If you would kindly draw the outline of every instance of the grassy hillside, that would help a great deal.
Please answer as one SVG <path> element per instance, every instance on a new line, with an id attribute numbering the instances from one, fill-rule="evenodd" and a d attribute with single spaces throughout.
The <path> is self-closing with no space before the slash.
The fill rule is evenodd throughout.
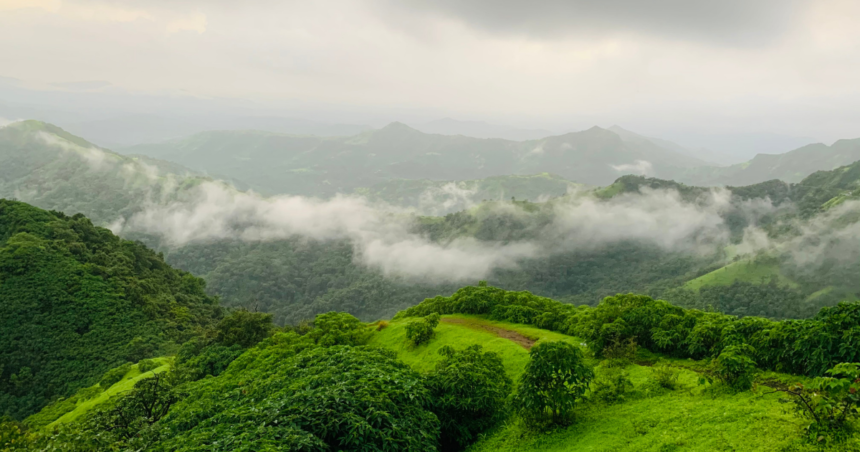
<path id="1" fill-rule="evenodd" d="M 683 287 L 692 290 L 698 290 L 703 287 L 714 286 L 721 286 L 730 285 L 735 282 L 766 283 L 776 278 L 779 283 L 792 287 L 798 287 L 798 284 L 786 277 L 780 272 L 780 268 L 778 263 L 771 260 L 766 261 L 762 260 L 756 261 L 748 259 L 743 259 L 732 263 L 685 283 Z"/>
<path id="2" fill-rule="evenodd" d="M 700 371 L 705 364 L 655 355 L 642 351 L 637 359 L 641 364 L 631 364 L 625 367 L 634 386 L 620 403 L 604 403 L 594 398 L 580 408 L 574 425 L 545 433 L 531 431 L 512 419 L 485 435 L 470 451 L 655 451 L 678 450 L 705 451 L 721 450 L 754 451 L 816 450 L 803 444 L 804 420 L 786 411 L 783 395 L 766 386 L 760 386 L 751 392 L 734 393 L 699 384 Z M 416 347 L 409 344 L 405 336 L 405 325 L 410 319 L 395 320 L 384 329 L 375 333 L 370 344 L 395 351 L 399 359 L 421 372 L 428 372 L 441 358 L 437 351 L 446 345 L 461 349 L 476 344 L 499 355 L 503 360 L 507 374 L 517 382 L 528 360 L 528 350 L 516 341 L 502 337 L 509 331 L 540 341 L 559 340 L 580 344 L 581 339 L 526 325 L 491 320 L 473 315 L 445 315 L 437 328 L 435 337 L 427 344 Z M 667 390 L 656 384 L 653 370 L 656 363 L 671 366 L 679 372 L 679 387 L 675 390 Z M 771 373 L 766 378 L 773 380 L 791 380 L 791 376 Z M 591 359 L 594 366 L 599 360 Z"/>

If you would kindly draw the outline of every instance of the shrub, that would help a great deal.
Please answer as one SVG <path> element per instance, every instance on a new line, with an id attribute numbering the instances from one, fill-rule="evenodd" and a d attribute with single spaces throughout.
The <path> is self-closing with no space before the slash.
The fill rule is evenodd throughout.
<path id="1" fill-rule="evenodd" d="M 745 344 L 737 345 L 727 346 L 713 362 L 708 370 L 705 378 L 712 382 L 715 379 L 723 383 L 736 390 L 748 390 L 752 387 L 755 371 L 755 363 L 751 357 L 756 352 L 751 346 Z"/>
<path id="2" fill-rule="evenodd" d="M 806 429 L 811 439 L 818 443 L 831 439 L 840 439 L 845 436 L 846 427 L 860 416 L 860 363 L 841 363 L 828 371 L 829 377 L 816 378 L 808 387 L 798 383 L 784 391 L 794 396 L 796 410 L 803 416 L 813 421 Z"/>
<path id="3" fill-rule="evenodd" d="M 633 338 L 622 339 L 616 338 L 603 349 L 602 355 L 606 360 L 606 365 L 611 367 L 628 365 L 632 361 L 636 354 L 638 348 L 636 343 Z"/>
<path id="4" fill-rule="evenodd" d="M 142 373 L 148 372 L 157 368 L 162 365 L 151 359 L 144 359 L 138 363 L 138 370 Z"/>
<path id="5" fill-rule="evenodd" d="M 258 312 L 251 312 L 244 309 L 240 309 L 232 312 L 221 320 L 216 327 L 216 342 L 222 345 L 229 347 L 233 345 L 238 345 L 244 348 L 248 348 L 256 344 L 269 336 L 273 330 L 272 315 Z"/>
<path id="6" fill-rule="evenodd" d="M 438 352 L 445 357 L 427 377 L 426 383 L 432 397 L 432 409 L 441 423 L 441 450 L 459 450 L 471 443 L 477 435 L 493 425 L 503 415 L 506 397 L 510 394 L 512 382 L 506 375 L 501 359 L 493 352 L 483 352 L 480 344 L 458 351 L 446 345 Z"/>
<path id="7" fill-rule="evenodd" d="M 438 324 L 440 320 L 440 315 L 437 313 L 432 313 L 419 320 L 409 322 L 406 327 L 406 338 L 416 346 L 427 342 L 433 337 L 435 328 Z"/>
<path id="8" fill-rule="evenodd" d="M 100 380 L 99 384 L 102 388 L 106 389 L 110 387 L 123 379 L 123 378 L 131 369 L 133 363 L 125 363 L 125 364 L 110 370 L 106 372 Z"/>
<path id="9" fill-rule="evenodd" d="M 372 331 L 367 328 L 359 319 L 347 313 L 339 312 L 329 312 L 329 313 L 317 315 L 314 321 L 314 328 L 306 334 L 318 344 L 323 346 L 344 345 L 349 345 L 354 346 L 366 344 L 372 335 Z"/>
<path id="10" fill-rule="evenodd" d="M 592 394 L 598 400 L 605 402 L 617 402 L 623 400 L 625 395 L 629 390 L 633 389 L 633 385 L 629 378 L 629 373 L 622 368 L 616 367 L 604 366 L 599 373 L 599 377 L 595 379 Z"/>
<path id="11" fill-rule="evenodd" d="M 376 326 L 377 331 L 380 331 L 388 327 L 390 322 L 382 320 L 377 323 L 377 328 Z"/>
<path id="12" fill-rule="evenodd" d="M 675 369 L 666 365 L 658 365 L 651 368 L 654 381 L 661 387 L 665 389 L 674 390 L 678 387 L 679 372 Z"/>
<path id="13" fill-rule="evenodd" d="M 539 422 L 564 423 L 570 420 L 577 400 L 583 396 L 594 376 L 592 368 L 585 363 L 582 350 L 566 342 L 544 342 L 536 345 L 530 350 L 530 359 L 521 378 L 515 401 L 516 410 L 529 422 Z"/>
<path id="14" fill-rule="evenodd" d="M 244 349 L 237 344 L 229 347 L 218 344 L 212 344 L 204 346 L 198 341 L 190 341 L 180 349 L 175 362 L 175 371 L 182 376 L 182 380 L 195 381 L 210 375 L 217 376 L 225 370 L 233 360 L 243 353 Z"/>

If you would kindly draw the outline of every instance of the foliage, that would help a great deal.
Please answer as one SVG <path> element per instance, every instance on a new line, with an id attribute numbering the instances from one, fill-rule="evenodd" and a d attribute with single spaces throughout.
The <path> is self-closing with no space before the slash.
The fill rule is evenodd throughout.
<path id="1" fill-rule="evenodd" d="M 323 346 L 344 345 L 349 345 L 354 346 L 367 344 L 372 334 L 372 330 L 368 329 L 360 320 L 349 314 L 341 312 L 329 312 L 329 313 L 317 315 L 314 321 L 314 328 L 306 335 L 318 344 Z"/>
<path id="2" fill-rule="evenodd" d="M 624 368 L 616 366 L 605 366 L 599 366 L 597 376 L 593 381 L 592 396 L 598 400 L 609 403 L 623 401 L 626 393 L 633 389 L 633 385 L 629 377 L 629 373 Z"/>
<path id="3" fill-rule="evenodd" d="M 143 373 L 148 372 L 160 366 L 160 364 L 150 359 L 145 359 L 138 362 L 138 370 Z"/>
<path id="4" fill-rule="evenodd" d="M 125 363 L 125 364 L 110 370 L 103 375 L 99 382 L 99 384 L 103 389 L 107 389 L 116 383 L 122 380 L 127 373 L 131 370 L 133 363 Z"/>
<path id="5" fill-rule="evenodd" d="M 673 390 L 677 389 L 678 385 L 679 372 L 675 369 L 667 365 L 663 364 L 661 365 L 656 365 L 652 367 L 653 377 L 657 384 L 661 387 L 665 389 Z"/>
<path id="6" fill-rule="evenodd" d="M 407 324 L 406 331 L 406 338 L 414 345 L 420 345 L 429 341 L 434 336 L 434 331 L 440 320 L 440 315 L 437 313 L 432 313 L 419 320 L 413 321 Z"/>
<path id="7" fill-rule="evenodd" d="M 201 380 L 189 388 L 190 395 L 176 406 L 160 424 L 162 440 L 153 450 L 179 452 L 194 451 L 325 450 L 436 450 L 439 421 L 430 410 L 430 396 L 419 375 L 395 359 L 391 353 L 378 349 L 344 346 L 318 347 L 308 337 L 283 332 L 247 352 L 217 378 Z"/>
<path id="8" fill-rule="evenodd" d="M 541 342 L 530 349 L 530 360 L 521 379 L 515 399 L 515 405 L 520 414 L 526 419 L 532 422 L 549 421 L 555 423 L 564 423 L 571 420 L 577 399 L 581 399 L 594 377 L 594 372 L 585 362 L 582 350 L 566 342 Z"/>
<path id="9" fill-rule="evenodd" d="M 244 352 L 243 348 L 237 344 L 227 346 L 215 343 L 206 344 L 203 340 L 192 340 L 182 346 L 175 360 L 176 372 L 181 375 L 184 380 L 195 381 L 208 376 L 217 376 L 228 368 L 230 363 Z"/>
<path id="10" fill-rule="evenodd" d="M 507 376 L 501 360 L 495 353 L 482 351 L 482 346 L 475 345 L 458 351 L 449 346 L 444 347 L 438 352 L 445 357 L 426 378 L 426 383 L 431 395 L 432 410 L 441 422 L 440 442 L 442 450 L 459 450 L 471 443 L 477 435 L 486 430 L 499 420 L 504 413 L 505 401 L 511 390 L 512 382 Z"/>
<path id="11" fill-rule="evenodd" d="M 819 376 L 839 362 L 854 362 L 860 360 L 860 302 L 841 303 L 836 306 L 823 308 L 812 319 L 775 321 L 756 317 L 738 317 L 673 306 L 667 302 L 642 295 L 622 294 L 605 298 L 595 307 L 582 306 L 577 307 L 526 292 L 514 292 L 492 287 L 469 286 L 461 289 L 449 297 L 434 297 L 397 314 L 397 319 L 428 315 L 431 311 L 443 314 L 481 314 L 505 321 L 509 315 L 531 325 L 584 338 L 598 357 L 611 343 L 633 339 L 640 347 L 684 358 L 718 358 L 726 346 L 752 346 L 749 357 L 759 368 L 810 376 Z"/>
<path id="12" fill-rule="evenodd" d="M 94 384 L 103 373 L 129 359 L 129 345 L 135 337 L 150 338 L 155 348 L 169 348 L 172 342 L 180 343 L 196 335 L 213 323 L 220 313 L 214 299 L 205 294 L 203 281 L 185 272 L 174 270 L 163 261 L 162 257 L 140 244 L 119 239 L 106 229 L 96 227 L 81 214 L 69 217 L 57 212 L 47 212 L 19 202 L 0 200 L 0 300 L 0 398 L 1 409 L 19 420 L 37 411 L 55 397 L 69 396 L 79 389 Z"/>
<path id="13" fill-rule="evenodd" d="M 806 386 L 800 383 L 796 383 L 784 391 L 794 396 L 795 406 L 798 412 L 813 422 L 806 428 L 813 442 L 820 442 L 829 439 L 834 435 L 837 440 L 845 437 L 845 429 L 850 426 L 852 421 L 860 417 L 860 363 L 840 363 L 826 373 L 831 376 L 816 378 L 811 385 Z"/>
<path id="14" fill-rule="evenodd" d="M 272 315 L 268 314 L 248 311 L 244 309 L 239 309 L 231 312 L 221 319 L 216 328 L 216 336 L 215 340 L 217 343 L 227 347 L 237 345 L 243 348 L 247 348 L 252 346 L 269 336 L 273 330 Z"/>
<path id="15" fill-rule="evenodd" d="M 730 345 L 723 349 L 719 356 L 713 361 L 704 378 L 710 380 L 717 380 L 736 390 L 749 390 L 752 386 L 756 369 L 755 362 L 751 357 L 755 352 L 753 348 L 745 343 L 741 345 Z"/>

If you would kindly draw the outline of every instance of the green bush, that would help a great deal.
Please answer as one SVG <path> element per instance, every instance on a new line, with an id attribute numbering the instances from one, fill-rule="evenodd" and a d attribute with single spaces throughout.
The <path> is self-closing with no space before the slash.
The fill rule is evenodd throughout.
<path id="1" fill-rule="evenodd" d="M 409 322 L 406 327 L 406 335 L 407 339 L 417 346 L 427 342 L 432 338 L 435 332 L 435 329 L 440 320 L 440 315 L 437 313 L 432 313 L 419 320 Z"/>
<path id="2" fill-rule="evenodd" d="M 151 359 L 143 359 L 138 364 L 138 370 L 142 373 L 148 372 L 157 368 L 161 366 L 159 363 Z"/>
<path id="3" fill-rule="evenodd" d="M 443 450 L 450 451 L 463 449 L 475 440 L 476 436 L 497 422 L 504 413 L 505 401 L 511 390 L 512 382 L 507 376 L 501 359 L 495 353 L 482 351 L 481 345 L 475 345 L 462 350 L 455 350 L 449 346 L 444 347 L 438 352 L 445 357 L 426 378 L 426 384 L 431 393 L 432 409 L 441 423 L 440 442 Z"/>
<path id="4" fill-rule="evenodd" d="M 601 401 L 611 403 L 618 402 L 623 400 L 627 392 L 633 389 L 633 385 L 629 377 L 629 373 L 622 368 L 613 366 L 603 366 L 599 371 L 598 376 L 594 381 L 592 392 L 594 398 Z"/>
<path id="5" fill-rule="evenodd" d="M 133 363 L 126 363 L 108 371 L 104 374 L 99 382 L 99 384 L 102 388 L 107 389 L 123 379 L 123 377 L 131 370 Z"/>
<path id="6" fill-rule="evenodd" d="M 309 339 L 291 332 L 277 335 L 259 347 L 248 351 L 217 378 L 207 378 L 191 384 L 189 396 L 176 405 L 160 423 L 162 441 L 148 450 L 178 452 L 276 451 L 400 450 L 437 451 L 439 421 L 431 411 L 430 396 L 420 375 L 397 359 L 392 352 L 374 348 L 339 346 L 323 347 L 308 345 Z"/>
<path id="7" fill-rule="evenodd" d="M 230 363 L 244 352 L 243 348 L 237 344 L 228 347 L 220 344 L 214 344 L 204 345 L 202 341 L 189 341 L 180 348 L 175 360 L 175 371 L 186 381 L 195 381 L 208 376 L 217 376 L 226 370 Z"/>
<path id="8" fill-rule="evenodd" d="M 678 370 L 666 365 L 657 365 L 652 367 L 652 375 L 657 385 L 665 389 L 673 390 L 677 389 L 678 385 L 679 374 Z"/>
<path id="9" fill-rule="evenodd" d="M 534 422 L 566 423 L 572 419 L 574 408 L 577 400 L 582 398 L 594 376 L 593 369 L 585 363 L 584 356 L 580 349 L 566 342 L 542 342 L 531 348 L 529 361 L 521 378 L 519 388 L 515 398 L 516 409 L 527 421 Z"/>
<path id="10" fill-rule="evenodd" d="M 272 315 L 270 314 L 249 311 L 244 309 L 239 309 L 231 312 L 226 316 L 220 320 L 216 328 L 216 336 L 215 341 L 219 344 L 228 347 L 235 345 L 245 348 L 251 347 L 269 336 L 273 330 Z"/>
<path id="11" fill-rule="evenodd" d="M 784 391 L 795 397 L 795 408 L 804 417 L 813 421 L 806 427 L 810 438 L 817 443 L 843 440 L 847 429 L 860 415 L 860 363 L 841 363 L 828 371 L 829 377 L 816 378 L 808 387 L 798 383 Z"/>
<path id="12" fill-rule="evenodd" d="M 317 315 L 313 323 L 313 329 L 308 332 L 307 336 L 314 340 L 315 343 L 322 346 L 345 345 L 357 346 L 366 344 L 372 336 L 372 330 L 368 328 L 358 319 L 350 314 L 341 312 L 331 312 Z"/>
<path id="13" fill-rule="evenodd" d="M 751 346 L 745 344 L 741 345 L 734 345 L 726 347 L 712 363 L 708 373 L 709 379 L 715 379 L 723 383 L 736 390 L 749 390 L 752 386 L 756 369 L 755 362 L 751 357 L 755 352 Z"/>

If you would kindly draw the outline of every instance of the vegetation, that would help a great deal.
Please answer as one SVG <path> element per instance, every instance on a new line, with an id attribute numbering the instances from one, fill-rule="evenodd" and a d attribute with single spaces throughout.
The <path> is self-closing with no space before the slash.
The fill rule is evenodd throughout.
<path id="1" fill-rule="evenodd" d="M 413 321 L 407 324 L 406 329 L 406 335 L 407 339 L 417 346 L 427 342 L 433 337 L 434 331 L 440 320 L 440 315 L 437 313 L 432 313 L 419 320 Z"/>
<path id="2" fill-rule="evenodd" d="M 530 359 L 521 378 L 515 401 L 516 408 L 521 415 L 530 422 L 537 423 L 547 421 L 553 423 L 565 423 L 571 420 L 577 400 L 582 398 L 594 377 L 593 369 L 585 363 L 582 350 L 566 342 L 544 342 L 530 349 Z"/>
<path id="3" fill-rule="evenodd" d="M 19 202 L 0 200 L 0 300 L 0 399 L 0 406 L 5 413 L 20 419 L 36 412 L 56 397 L 69 397 L 81 388 L 91 386 L 107 371 L 126 361 L 162 355 L 212 325 L 221 314 L 216 300 L 204 293 L 205 282 L 187 273 L 173 269 L 157 254 L 140 244 L 120 239 L 106 229 L 96 227 L 82 215 L 69 217 L 59 212 L 47 212 Z"/>

